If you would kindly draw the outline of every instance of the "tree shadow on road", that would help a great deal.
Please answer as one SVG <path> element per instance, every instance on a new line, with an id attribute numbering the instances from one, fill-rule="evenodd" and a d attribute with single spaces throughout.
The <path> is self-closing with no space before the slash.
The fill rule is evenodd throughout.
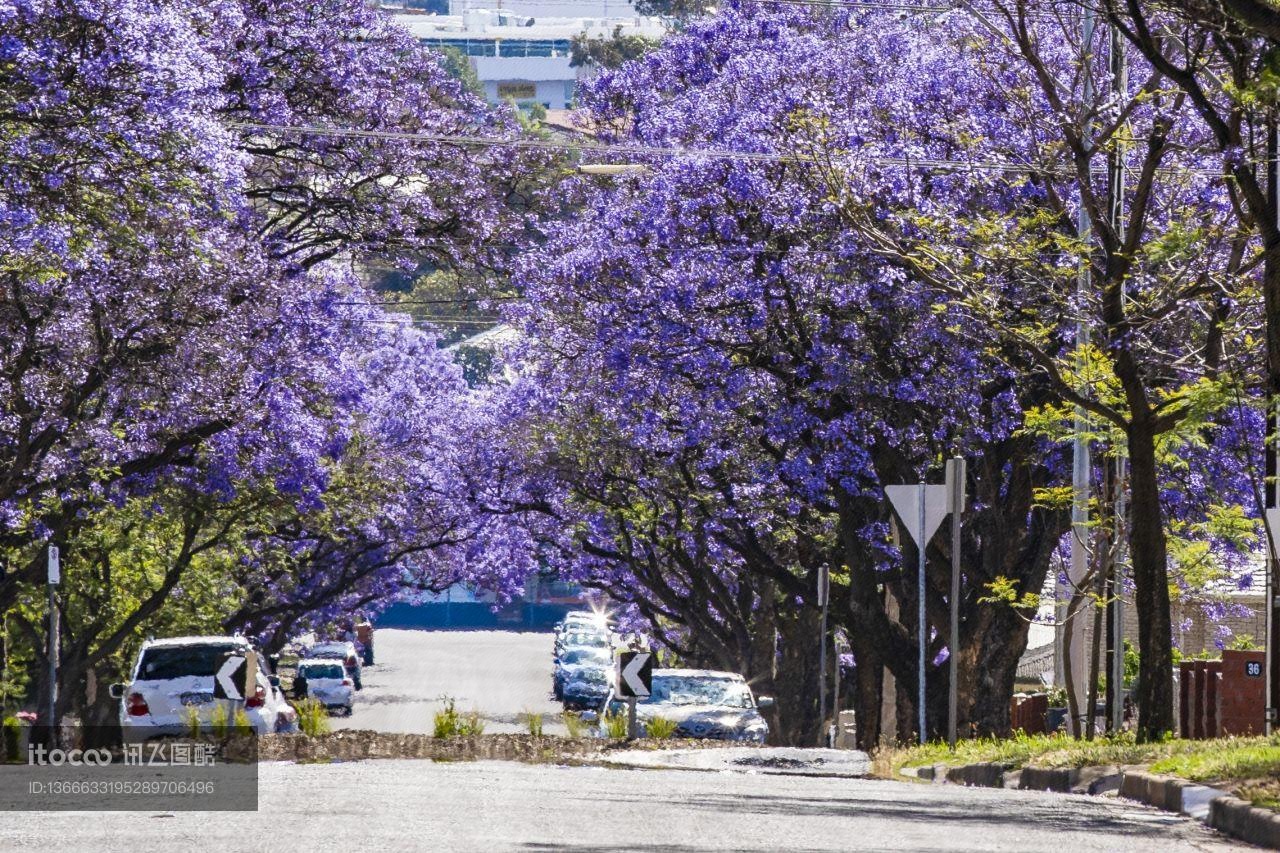
<path id="1" fill-rule="evenodd" d="M 900 802 L 874 799 L 834 798 L 830 799 L 745 795 L 714 795 L 688 798 L 686 805 L 692 808 L 727 814 L 803 817 L 873 818 L 905 823 L 973 824 L 977 823 L 1026 824 L 1041 830 L 1048 829 L 1138 835 L 1150 834 L 1151 824 L 1124 818 L 1099 808 L 1100 804 L 1086 803 L 1084 808 L 1065 810 L 1060 802 L 1038 802 L 1032 798 L 1016 801 L 987 802 L 971 799 L 953 802 L 943 802 L 914 799 Z"/>

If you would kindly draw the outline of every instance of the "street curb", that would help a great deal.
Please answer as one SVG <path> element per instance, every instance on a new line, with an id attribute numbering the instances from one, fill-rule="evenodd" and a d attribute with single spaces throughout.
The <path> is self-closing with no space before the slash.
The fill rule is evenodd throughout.
<path id="1" fill-rule="evenodd" d="M 1024 767 L 1019 771 L 1006 769 L 998 764 L 981 763 L 954 767 L 939 765 L 899 768 L 900 775 L 924 781 L 962 784 L 967 786 L 1016 788 L 1026 790 L 1095 795 L 1116 791 L 1123 797 L 1167 811 L 1186 815 L 1230 836 L 1264 848 L 1280 850 L 1280 814 L 1256 807 L 1220 789 L 1198 784 L 1179 778 L 1112 766 L 1099 766 L 1079 768 L 1048 768 Z"/>
<path id="2" fill-rule="evenodd" d="M 1268 810 L 1256 807 L 1219 789 L 1193 783 L 1173 777 L 1160 776 L 1140 771 L 1126 771 L 1123 775 L 1120 796 L 1193 817 L 1226 834 L 1247 842 L 1270 849 L 1280 850 L 1280 816 Z"/>

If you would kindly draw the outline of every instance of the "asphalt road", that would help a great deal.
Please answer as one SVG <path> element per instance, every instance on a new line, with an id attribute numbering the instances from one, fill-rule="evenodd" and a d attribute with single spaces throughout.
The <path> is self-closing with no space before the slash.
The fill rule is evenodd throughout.
<path id="1" fill-rule="evenodd" d="M 357 693 L 351 718 L 331 718 L 333 729 L 363 729 L 399 733 L 431 733 L 434 713 L 442 707 L 443 697 L 452 697 L 459 712 L 479 711 L 485 723 L 485 733 L 508 733 L 526 730 L 521 715 L 528 712 L 544 714 L 544 731 L 548 734 L 564 733 L 560 720 L 561 706 L 551 698 L 553 639 L 551 633 L 522 633 L 495 631 L 450 632 L 379 629 L 375 636 L 375 666 L 363 669 L 363 690 Z"/>
<path id="2" fill-rule="evenodd" d="M 1238 849 L 1192 821 L 1113 799 L 877 781 L 664 770 L 620 770 L 495 763 L 436 764 L 423 761 L 378 761 L 341 764 L 263 765 L 258 813 L 8 813 L 0 817 L 0 849 L 166 853 L 172 851 L 257 849 L 289 851 L 468 851 L 698 853 L 705 851 L 1072 851 L 1208 851 Z"/>

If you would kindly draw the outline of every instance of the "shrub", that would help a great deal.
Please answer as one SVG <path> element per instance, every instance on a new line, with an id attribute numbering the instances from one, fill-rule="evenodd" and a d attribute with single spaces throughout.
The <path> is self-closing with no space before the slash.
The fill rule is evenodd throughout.
<path id="1" fill-rule="evenodd" d="M 231 715 L 227 705 L 223 702 L 216 702 L 210 714 L 210 727 L 214 736 L 220 739 L 226 738 L 230 733 Z"/>
<path id="2" fill-rule="evenodd" d="M 200 739 L 202 725 L 199 715 L 198 709 L 188 705 L 184 710 L 182 715 L 183 723 L 188 735 L 192 739 Z"/>
<path id="3" fill-rule="evenodd" d="M 436 712 L 433 719 L 433 736 L 437 738 L 447 738 L 456 736 L 459 732 L 461 720 L 455 706 L 455 700 L 451 697 L 442 697 L 443 705 L 442 709 Z"/>
<path id="4" fill-rule="evenodd" d="M 528 732 L 531 736 L 538 737 L 542 736 L 543 732 L 543 718 L 541 713 L 527 710 L 522 715 Z"/>
<path id="5" fill-rule="evenodd" d="M 23 757 L 19 755 L 19 748 L 22 724 L 18 717 L 10 716 L 3 719 L 0 729 L 1 736 L 0 741 L 0 761 L 18 761 Z"/>
<path id="6" fill-rule="evenodd" d="M 646 736 L 653 739 L 668 739 L 673 736 L 677 728 L 677 723 L 673 720 L 661 717 L 653 717 L 646 724 Z"/>
<path id="7" fill-rule="evenodd" d="M 485 726 L 480 714 L 477 710 L 473 710 L 463 716 L 458 726 L 457 734 L 460 736 L 478 736 L 483 734 Z"/>
<path id="8" fill-rule="evenodd" d="M 602 721 L 606 735 L 611 738 L 618 739 L 627 737 L 629 733 L 628 717 L 622 713 L 607 714 L 602 716 Z"/>
<path id="9" fill-rule="evenodd" d="M 567 733 L 570 738 L 580 738 L 585 736 L 587 727 L 585 723 L 578 714 L 566 711 L 562 715 L 562 719 L 567 730 Z"/>
<path id="10" fill-rule="evenodd" d="M 298 723 L 300 731 L 306 736 L 313 737 L 328 733 L 331 730 L 327 708 L 318 700 L 311 697 L 297 701 L 294 706 L 298 714 Z"/>

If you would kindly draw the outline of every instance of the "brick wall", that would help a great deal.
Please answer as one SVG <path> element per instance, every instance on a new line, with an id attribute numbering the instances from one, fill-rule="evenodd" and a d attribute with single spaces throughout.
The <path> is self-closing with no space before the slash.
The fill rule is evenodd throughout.
<path id="1" fill-rule="evenodd" d="M 1179 667 L 1179 729 L 1182 737 L 1200 739 L 1237 735 L 1261 734 L 1264 729 L 1264 679 L 1262 675 L 1265 658 L 1264 651 L 1223 651 L 1221 660 L 1184 661 Z"/>

